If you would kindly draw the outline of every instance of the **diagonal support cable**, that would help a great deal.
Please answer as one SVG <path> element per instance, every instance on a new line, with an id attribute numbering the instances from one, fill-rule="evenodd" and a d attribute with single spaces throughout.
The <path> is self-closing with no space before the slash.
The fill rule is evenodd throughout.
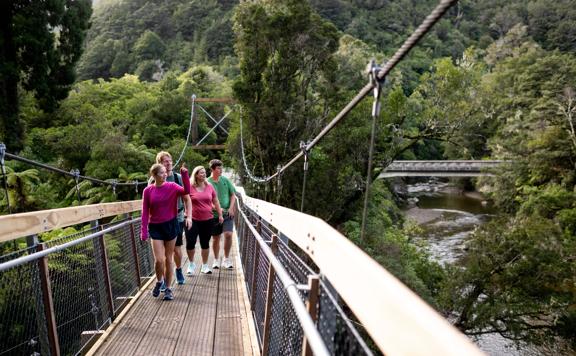
<path id="1" fill-rule="evenodd" d="M 213 117 L 212 117 L 210 113 L 200 105 L 197 106 L 213 121 L 216 125 L 215 127 L 219 125 L 221 121 L 217 120 Z M 230 134 L 229 133 L 225 128 L 220 126 L 219 128 L 225 132 L 226 134 Z"/>
<path id="2" fill-rule="evenodd" d="M 223 122 L 232 111 L 233 110 L 230 110 L 218 121 L 214 127 L 205 134 L 206 135 L 195 144 L 196 146 L 200 145 L 203 141 L 205 139 Z"/>

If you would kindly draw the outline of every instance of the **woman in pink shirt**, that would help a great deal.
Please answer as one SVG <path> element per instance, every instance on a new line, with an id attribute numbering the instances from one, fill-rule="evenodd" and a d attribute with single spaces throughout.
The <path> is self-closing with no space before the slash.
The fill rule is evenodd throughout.
<path id="1" fill-rule="evenodd" d="M 223 217 L 221 208 L 215 191 L 211 184 L 206 181 L 206 172 L 203 166 L 198 166 L 193 169 L 191 180 L 190 195 L 192 203 L 192 228 L 186 230 L 186 247 L 189 260 L 189 265 L 187 270 L 187 274 L 193 274 L 195 269 L 194 258 L 195 247 L 198 236 L 200 237 L 202 263 L 201 272 L 207 274 L 212 272 L 207 263 L 209 252 L 209 245 L 213 223 L 213 208 L 214 206 L 218 214 L 219 223 L 223 224 Z"/>
<path id="2" fill-rule="evenodd" d="M 165 286 L 171 286 L 173 274 L 173 257 L 178 228 L 177 212 L 178 208 L 177 201 L 179 196 L 190 194 L 190 182 L 187 170 L 184 165 L 180 169 L 184 188 L 173 182 L 166 182 L 167 175 L 166 168 L 161 164 L 153 164 L 150 170 L 150 174 L 154 179 L 154 183 L 143 190 L 142 210 L 141 240 L 146 241 L 149 235 L 152 240 L 152 245 L 155 262 L 155 270 L 157 282 L 152 292 L 153 297 L 159 296 L 164 274 L 166 277 Z M 172 290 L 168 287 L 164 292 L 164 300 L 170 300 L 174 298 Z"/>

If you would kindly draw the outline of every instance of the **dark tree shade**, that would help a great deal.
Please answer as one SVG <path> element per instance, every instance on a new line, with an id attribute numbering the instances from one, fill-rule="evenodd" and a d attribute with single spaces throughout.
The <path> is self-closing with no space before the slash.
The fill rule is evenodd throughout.
<path id="1" fill-rule="evenodd" d="M 23 130 L 18 117 L 19 110 L 18 91 L 19 86 L 26 90 L 33 91 L 42 109 L 49 112 L 56 108 L 58 101 L 66 97 L 70 86 L 75 80 L 74 66 L 81 54 L 83 41 L 92 11 L 90 0 L 49 0 L 45 1 L 25 0 L 0 0 L 0 140 L 6 143 L 10 151 L 18 151 L 22 148 Z"/>

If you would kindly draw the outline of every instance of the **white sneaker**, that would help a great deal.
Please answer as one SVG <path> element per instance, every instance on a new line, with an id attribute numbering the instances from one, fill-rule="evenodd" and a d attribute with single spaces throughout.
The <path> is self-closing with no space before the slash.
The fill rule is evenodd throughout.
<path id="1" fill-rule="evenodd" d="M 222 265 L 223 268 L 232 269 L 233 267 L 233 265 L 230 259 L 228 258 L 224 258 Z"/>
<path id="2" fill-rule="evenodd" d="M 200 272 L 204 274 L 211 274 L 212 272 L 212 271 L 208 265 L 209 264 L 202 264 L 202 266 Z"/>
<path id="3" fill-rule="evenodd" d="M 186 274 L 189 275 L 193 275 L 194 272 L 196 267 L 196 264 L 192 262 L 193 263 L 189 263 L 188 265 Z"/>
<path id="4" fill-rule="evenodd" d="M 219 269 L 220 267 L 220 263 L 219 259 L 215 259 L 212 266 L 212 269 Z"/>

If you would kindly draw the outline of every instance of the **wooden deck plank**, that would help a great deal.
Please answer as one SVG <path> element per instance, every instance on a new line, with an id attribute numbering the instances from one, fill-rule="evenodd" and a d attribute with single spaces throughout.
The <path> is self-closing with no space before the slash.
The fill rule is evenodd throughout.
<path id="1" fill-rule="evenodd" d="M 244 355 L 243 345 L 242 332 L 241 326 L 242 326 L 236 282 L 236 271 L 228 269 L 223 269 L 220 273 L 220 277 L 218 295 L 218 307 L 216 316 L 216 320 L 214 348 L 214 355 Z"/>
<path id="2" fill-rule="evenodd" d="M 174 355 L 211 355 L 213 350 L 214 332 L 214 323 L 217 304 L 217 295 L 219 271 L 215 269 L 211 275 L 197 274 L 193 276 L 197 281 L 197 287 L 190 300 L 188 311 L 185 318 L 181 324 L 181 331 L 174 351 Z M 212 259 L 209 259 L 208 263 L 212 264 Z"/>
<path id="3" fill-rule="evenodd" d="M 194 276 L 186 276 L 186 283 L 182 285 L 174 285 L 175 300 L 167 302 L 161 300 L 162 295 L 158 298 L 150 297 L 154 283 L 150 284 L 123 319 L 102 343 L 98 350 L 90 350 L 100 355 L 259 355 L 259 350 L 249 326 L 252 321 L 246 311 L 245 293 L 237 251 L 237 242 L 235 238 L 231 257 L 234 262 L 234 269 L 216 270 L 210 275 L 200 274 L 200 249 L 196 252 L 195 261 L 197 266 Z M 212 257 L 208 262 L 212 266 Z"/>
<path id="4" fill-rule="evenodd" d="M 120 355 L 125 354 L 134 354 L 147 330 L 159 309 L 159 304 L 150 297 L 151 290 L 149 287 L 143 294 L 139 301 L 135 304 L 133 308 L 120 325 L 104 342 L 100 348 L 98 353 L 103 355 L 112 354 Z M 153 286 L 156 282 L 153 282 L 149 285 Z"/>
<path id="5" fill-rule="evenodd" d="M 172 355 L 180 334 L 181 326 L 184 320 L 191 301 L 195 292 L 198 287 L 198 281 L 197 276 L 186 276 L 186 283 L 182 285 L 173 284 L 172 288 L 175 298 L 171 301 L 162 301 L 162 295 L 156 300 L 160 304 L 160 308 L 154 319 L 148 328 L 147 332 L 134 355 Z M 198 262 L 199 256 L 195 256 L 195 262 Z"/>

